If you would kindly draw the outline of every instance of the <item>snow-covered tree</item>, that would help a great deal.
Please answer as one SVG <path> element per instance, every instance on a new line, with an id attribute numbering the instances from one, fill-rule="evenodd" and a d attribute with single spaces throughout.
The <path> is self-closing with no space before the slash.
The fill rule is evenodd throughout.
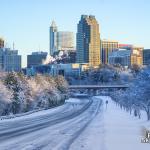
<path id="1" fill-rule="evenodd" d="M 125 91 L 117 91 L 113 93 L 111 95 L 116 102 L 122 107 L 124 107 L 131 112 L 132 111 L 133 111 L 135 116 L 141 117 L 140 110 L 144 110 L 145 111 L 147 115 L 147 119 L 150 120 L 150 68 L 144 68 L 146 69 L 141 69 L 140 72 L 139 70 L 137 75 L 136 73 L 136 78 L 130 84 L 130 88 Z"/>
<path id="2" fill-rule="evenodd" d="M 2 82 L 0 82 L 1 91 L 0 94 L 0 115 L 4 114 L 15 113 L 13 114 L 25 112 L 31 110 L 39 108 L 47 108 L 56 106 L 60 105 L 64 103 L 66 98 L 65 94 L 67 94 L 68 90 L 68 85 L 64 78 L 60 76 L 56 77 L 56 78 L 48 76 L 42 75 L 37 74 L 36 76 L 32 77 L 27 77 L 21 73 L 16 73 L 13 72 L 9 73 L 1 73 L 0 76 Z M 8 94 L 9 95 L 11 96 L 9 98 Z"/>
<path id="3" fill-rule="evenodd" d="M 10 113 L 11 102 L 12 98 L 12 93 L 13 95 L 12 91 L 7 88 L 6 87 L 3 83 L 3 82 L 0 81 L 0 90 L 1 88 L 0 93 L 0 115 L 6 115 Z"/>
<path id="4" fill-rule="evenodd" d="M 67 93 L 68 91 L 68 84 L 64 78 L 63 76 L 58 76 L 56 77 L 55 78 L 56 86 L 58 90 L 60 90 L 61 93 Z"/>

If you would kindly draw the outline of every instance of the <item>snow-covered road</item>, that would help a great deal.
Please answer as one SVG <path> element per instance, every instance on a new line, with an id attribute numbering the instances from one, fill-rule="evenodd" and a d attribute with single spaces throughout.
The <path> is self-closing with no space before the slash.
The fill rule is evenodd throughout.
<path id="1" fill-rule="evenodd" d="M 143 136 L 141 132 L 144 125 L 148 129 L 150 128 L 150 124 L 145 118 L 140 120 L 131 116 L 126 112 L 117 107 L 110 97 L 106 97 L 95 97 L 88 99 L 71 99 L 64 105 L 50 110 L 46 110 L 28 115 L 12 119 L 4 120 L 0 121 L 0 150 L 59 150 L 118 150 L 150 150 L 150 144 L 144 144 L 140 141 Z M 106 110 L 105 101 L 108 100 L 109 102 Z"/>
<path id="2" fill-rule="evenodd" d="M 56 149 L 68 149 L 70 145 L 84 129 L 90 122 L 95 116 L 99 110 L 101 105 L 101 101 L 100 99 L 96 100 L 94 97 L 94 101 L 91 97 L 91 99 L 71 99 L 64 105 L 50 110 L 46 110 L 25 116 L 12 119 L 4 120 L 0 121 L 0 150 L 6 149 L 10 150 L 33 149 L 49 149 L 47 150 Z"/>

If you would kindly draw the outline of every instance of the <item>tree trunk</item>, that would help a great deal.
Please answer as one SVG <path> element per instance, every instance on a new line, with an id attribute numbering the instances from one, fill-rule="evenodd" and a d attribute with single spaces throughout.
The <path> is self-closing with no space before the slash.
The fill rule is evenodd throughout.
<path id="1" fill-rule="evenodd" d="M 150 119 L 150 106 L 147 111 L 147 118 L 149 122 Z"/>

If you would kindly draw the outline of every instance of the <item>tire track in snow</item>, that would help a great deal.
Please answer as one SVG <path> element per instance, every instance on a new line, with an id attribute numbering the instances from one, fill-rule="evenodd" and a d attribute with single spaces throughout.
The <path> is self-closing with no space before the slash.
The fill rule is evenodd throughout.
<path id="1" fill-rule="evenodd" d="M 27 130 L 23 128 L 24 129 L 16 130 L 18 131 L 0 133 L 1 134 L 0 137 L 0 143 L 6 140 L 8 141 L 9 139 L 11 140 L 13 138 L 18 138 L 23 135 L 27 135 L 30 134 L 31 136 L 30 132 L 36 133 L 39 129 L 47 128 L 53 126 L 57 126 L 57 124 L 60 124 L 66 121 L 68 121 L 72 119 L 74 119 L 80 115 L 90 107 L 93 102 L 92 100 L 89 100 L 87 104 L 87 101 L 85 104 L 85 101 L 83 107 L 82 104 L 80 109 L 74 109 L 79 106 L 72 106 L 75 107 L 71 113 L 69 115 L 69 112 L 66 112 L 62 118 L 58 118 L 54 120 L 49 120 L 48 122 L 44 122 L 44 124 L 40 124 L 40 125 L 38 124 L 37 126 L 33 126 L 33 128 L 29 126 L 28 128 L 27 126 Z M 13 146 L 15 150 L 17 149 L 16 144 L 13 143 L 12 145 L 4 147 L 6 148 L 4 149 L 11 149 L 9 148 L 13 149 Z M 40 147 L 42 146 L 38 146 L 38 150 L 39 148 Z M 21 149 L 23 148 L 19 148 L 19 150 Z M 18 141 L 20 141 L 19 138 Z"/>
<path id="2" fill-rule="evenodd" d="M 90 106 L 92 107 L 88 109 L 91 109 L 88 111 L 87 118 L 78 123 L 78 124 L 82 123 L 81 124 L 80 128 L 75 131 L 72 136 L 69 137 L 59 144 L 54 148 L 51 150 L 69 150 L 71 145 L 80 135 L 86 128 L 95 117 L 97 114 L 101 106 L 102 102 L 103 101 L 97 100 L 99 101 L 94 101 L 94 105 Z"/>

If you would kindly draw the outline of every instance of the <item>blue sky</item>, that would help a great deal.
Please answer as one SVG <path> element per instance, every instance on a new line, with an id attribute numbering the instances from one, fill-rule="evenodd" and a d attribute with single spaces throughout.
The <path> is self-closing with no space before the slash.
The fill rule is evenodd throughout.
<path id="1" fill-rule="evenodd" d="M 4 37 L 7 43 L 7 46 L 12 47 L 14 41 L 15 45 L 15 48 L 18 49 L 23 58 L 22 64 L 26 67 L 26 55 L 31 53 L 32 51 L 36 51 L 40 49 L 42 51 L 49 51 L 49 27 L 52 20 L 55 20 L 59 29 L 62 30 L 73 31 L 75 34 L 77 29 L 77 24 L 80 18 L 81 14 L 90 14 L 95 15 L 100 25 L 101 39 L 108 39 L 117 40 L 122 43 L 137 44 L 135 45 L 143 46 L 146 48 L 150 48 L 150 0 L 0 0 L 0 36 Z"/>

